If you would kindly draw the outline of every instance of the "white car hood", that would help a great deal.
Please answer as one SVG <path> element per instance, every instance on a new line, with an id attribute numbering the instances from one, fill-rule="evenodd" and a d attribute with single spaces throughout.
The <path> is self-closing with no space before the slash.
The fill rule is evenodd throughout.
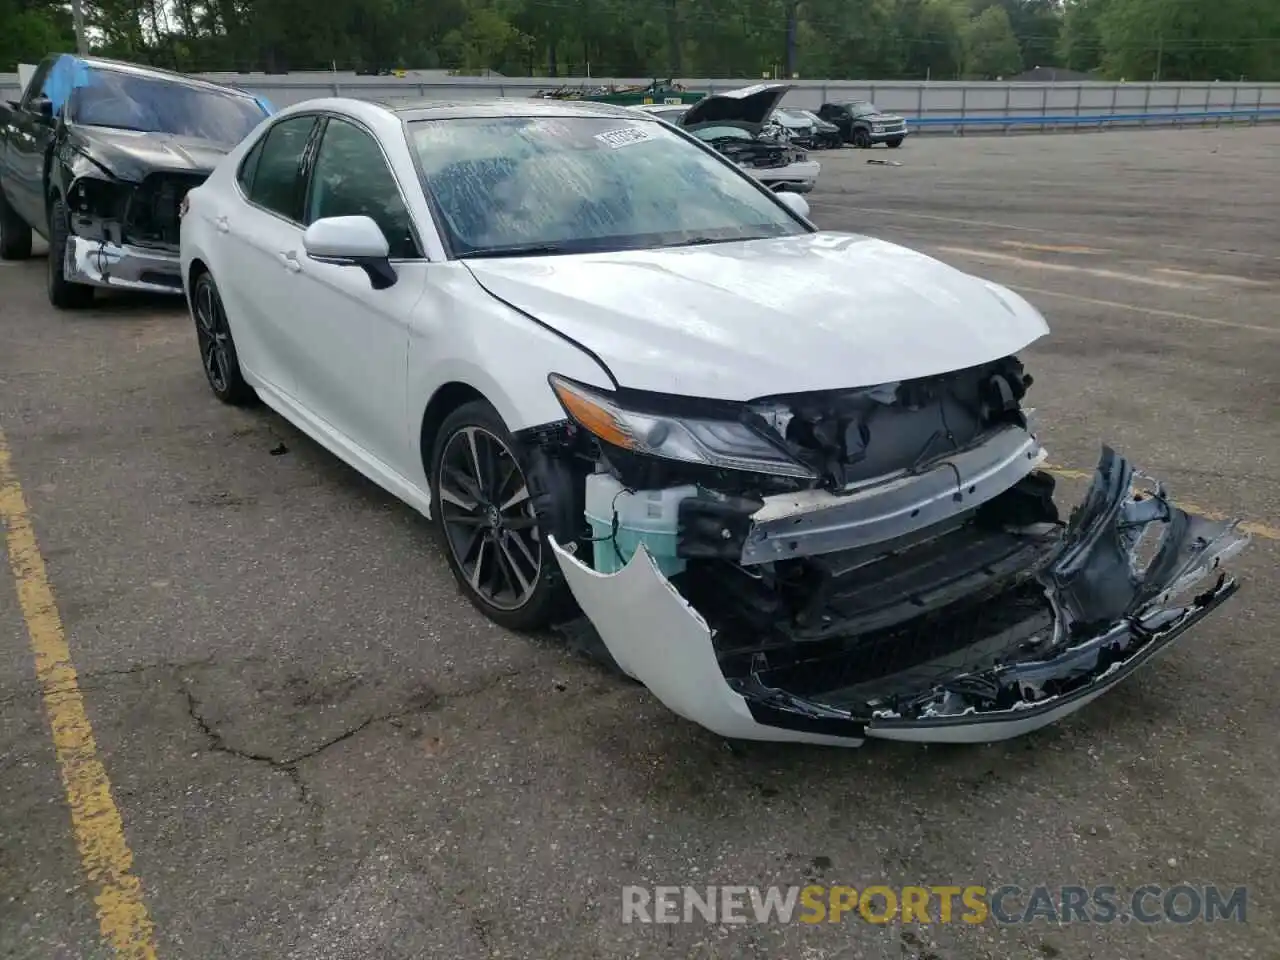
<path id="1" fill-rule="evenodd" d="M 1023 349 L 1048 331 L 1042 316 L 1017 294 L 906 248 L 859 235 L 822 232 L 794 237 L 642 251 L 465 261 L 478 282 L 492 294 L 595 353 L 622 387 L 725 400 L 747 400 L 774 394 L 865 386 L 938 374 L 997 359 Z"/>

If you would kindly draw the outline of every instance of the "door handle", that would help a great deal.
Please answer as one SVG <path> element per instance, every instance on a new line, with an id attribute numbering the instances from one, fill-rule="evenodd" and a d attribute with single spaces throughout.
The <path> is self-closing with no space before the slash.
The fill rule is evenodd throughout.
<path id="1" fill-rule="evenodd" d="M 277 255 L 283 266 L 291 272 L 296 273 L 301 271 L 301 265 L 296 258 L 296 251 L 290 251 L 286 252 L 279 252 Z"/>
<path id="2" fill-rule="evenodd" d="M 215 225 L 219 232 L 225 233 L 229 232 L 229 221 L 226 215 L 215 217 Z"/>

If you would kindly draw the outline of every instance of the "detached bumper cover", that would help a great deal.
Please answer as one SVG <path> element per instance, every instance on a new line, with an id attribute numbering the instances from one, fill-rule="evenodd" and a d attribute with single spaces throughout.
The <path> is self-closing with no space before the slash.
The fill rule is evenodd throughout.
<path id="1" fill-rule="evenodd" d="M 821 171 L 821 164 L 817 161 L 808 160 L 789 164 L 783 167 L 760 169 L 743 167 L 746 172 L 756 178 L 763 184 L 773 190 L 785 189 L 791 192 L 806 193 L 813 190 Z"/>
<path id="2" fill-rule="evenodd" d="M 71 282 L 107 288 L 171 294 L 180 294 L 184 291 L 179 253 L 117 244 L 75 236 L 68 238 L 66 249 L 65 278 Z"/>
<path id="3" fill-rule="evenodd" d="M 924 742 L 992 742 L 1035 731 L 1085 706 L 1151 660 L 1236 591 L 1237 583 L 1218 570 L 1250 541 L 1234 521 L 1214 522 L 1172 506 L 1159 484 L 1135 495 L 1133 467 L 1105 447 L 1091 489 L 1063 532 L 1060 546 L 1034 575 L 1047 599 L 1041 616 L 951 654 L 941 667 L 919 664 L 902 674 L 858 685 L 884 690 L 804 696 L 767 684 L 759 674 L 726 679 L 717 656 L 710 627 L 662 574 L 642 546 L 621 571 L 605 576 L 584 565 L 558 543 L 550 541 L 574 595 L 619 666 L 676 713 L 726 737 L 855 746 L 867 737 Z M 1163 531 L 1150 562 L 1139 560 L 1144 539 Z M 1189 589 L 1217 572 L 1217 582 L 1190 598 Z"/>

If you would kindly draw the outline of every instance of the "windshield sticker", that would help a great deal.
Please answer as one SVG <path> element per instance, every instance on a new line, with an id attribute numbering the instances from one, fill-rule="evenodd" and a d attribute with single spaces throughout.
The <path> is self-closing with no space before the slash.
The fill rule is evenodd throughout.
<path id="1" fill-rule="evenodd" d="M 637 126 L 608 131 L 594 135 L 594 139 L 608 147 L 613 149 L 653 139 L 649 131 L 641 126 Z"/>

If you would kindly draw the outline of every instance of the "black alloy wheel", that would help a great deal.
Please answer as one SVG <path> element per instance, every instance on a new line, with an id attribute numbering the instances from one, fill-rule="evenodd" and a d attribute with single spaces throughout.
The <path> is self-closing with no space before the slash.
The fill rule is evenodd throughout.
<path id="1" fill-rule="evenodd" d="M 202 365 L 210 388 L 219 399 L 228 404 L 241 405 L 251 402 L 255 395 L 252 389 L 243 378 L 221 298 L 211 275 L 205 271 L 197 278 L 192 293 L 192 307 Z"/>
<path id="2" fill-rule="evenodd" d="M 468 583 L 488 604 L 507 612 L 527 604 L 535 589 L 543 564 L 542 546 L 527 482 L 515 456 L 501 439 L 479 426 L 466 426 L 452 435 L 444 448 L 438 484 L 442 523 L 452 552 Z"/>
<path id="3" fill-rule="evenodd" d="M 511 629 L 528 630 L 546 627 L 568 604 L 568 590 L 556 560 L 542 534 L 543 527 L 527 466 L 497 412 L 488 403 L 476 400 L 457 409 L 445 419 L 438 434 L 432 460 L 432 513 L 446 546 L 451 568 L 470 601 L 490 619 Z"/>

